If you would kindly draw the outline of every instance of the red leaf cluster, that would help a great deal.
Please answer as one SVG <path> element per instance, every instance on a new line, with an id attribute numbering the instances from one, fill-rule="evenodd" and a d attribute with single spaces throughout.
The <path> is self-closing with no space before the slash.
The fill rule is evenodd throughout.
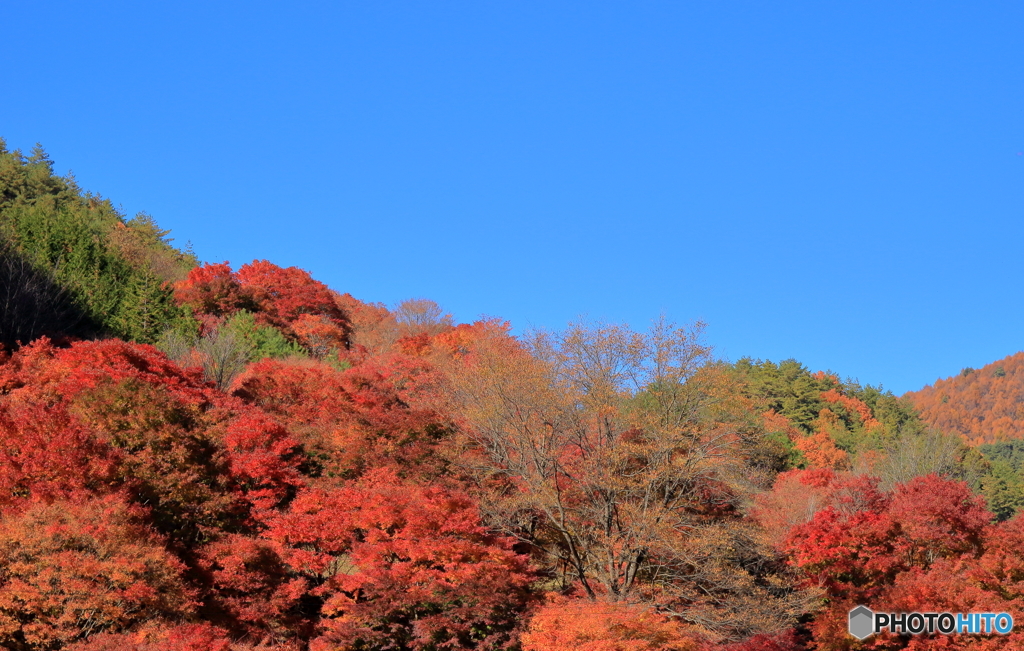
<path id="1" fill-rule="evenodd" d="M 235 395 L 273 416 L 297 435 L 318 464 L 322 464 L 321 472 L 336 476 L 355 477 L 368 468 L 396 463 L 407 471 L 436 476 L 442 472 L 444 463 L 435 453 L 438 437 L 446 428 L 446 420 L 437 410 L 436 391 L 440 378 L 424 360 L 397 355 L 367 359 L 358 366 L 342 371 L 325 364 L 267 359 L 251 365 L 236 384 Z"/>
<path id="2" fill-rule="evenodd" d="M 17 352 L 0 370 L 0 379 L 6 394 L 0 408 L 0 432 L 9 443 L 0 454 L 0 503 L 57 499 L 81 493 L 106 494 L 125 490 L 152 511 L 159 528 L 173 537 L 187 539 L 204 530 L 245 522 L 253 509 L 266 509 L 284 501 L 301 482 L 296 455 L 296 441 L 280 426 L 251 407 L 212 388 L 194 372 L 178 368 L 154 348 L 114 340 L 81 342 L 60 350 L 42 340 Z"/>
<path id="3" fill-rule="evenodd" d="M 772 495 L 762 498 L 757 517 L 768 523 L 778 523 L 788 516 L 780 506 L 786 503 L 798 484 L 806 487 L 820 507 L 810 519 L 794 525 L 783 544 L 810 584 L 825 587 L 830 605 L 809 625 L 818 649 L 850 649 L 844 615 L 854 604 L 865 604 L 874 609 L 895 612 L 1010 612 L 1015 618 L 1024 615 L 1019 600 L 1024 594 L 1024 524 L 1017 519 L 995 525 L 981 498 L 973 494 L 964 483 L 929 475 L 896 486 L 892 494 L 880 493 L 873 478 L 811 471 L 796 471 L 779 477 Z M 889 635 L 875 636 L 863 644 L 866 649 L 978 649 L 1017 648 L 1024 641 L 1018 632 L 1010 636 L 923 636 L 909 640 Z"/>
<path id="4" fill-rule="evenodd" d="M 75 343 L 62 349 L 43 339 L 7 357 L 0 366 L 0 505 L 0 643 L 15 648 L 137 649 L 247 649 L 244 638 L 264 649 L 292 649 L 400 643 L 406 649 L 501 647 L 511 643 L 519 614 L 528 604 L 533 571 L 509 540 L 486 531 L 473 499 L 461 491 L 428 484 L 444 476 L 444 457 L 435 451 L 443 426 L 432 397 L 439 379 L 425 360 L 400 355 L 372 358 L 344 371 L 316 361 L 285 362 L 266 360 L 249 368 L 236 397 L 223 394 L 193 371 L 177 367 L 154 348 L 112 340 Z M 316 467 L 317 444 L 339 460 L 333 473 Z M 186 624 L 196 616 L 208 624 Z"/>
<path id="5" fill-rule="evenodd" d="M 202 323 L 229 316 L 241 310 L 253 312 L 259 322 L 276 327 L 292 339 L 312 347 L 317 347 L 335 344 L 343 348 L 348 346 L 350 326 L 342 297 L 322 283 L 313 279 L 307 271 L 294 267 L 283 268 L 264 260 L 255 260 L 233 272 L 228 263 L 208 264 L 192 269 L 187 278 L 175 284 L 175 298 L 179 304 L 189 306 Z"/>
<path id="6" fill-rule="evenodd" d="M 360 648 L 455 649 L 467 649 L 508 643 L 517 618 L 516 613 L 525 606 L 533 576 L 524 556 L 512 550 L 512 540 L 487 533 L 472 499 L 460 492 L 404 482 L 390 470 L 376 470 L 354 484 L 342 488 L 311 490 L 297 498 L 289 511 L 273 524 L 267 534 L 279 547 L 286 563 L 316 587 L 312 592 L 324 599 L 321 636 L 313 643 L 313 649 Z"/>

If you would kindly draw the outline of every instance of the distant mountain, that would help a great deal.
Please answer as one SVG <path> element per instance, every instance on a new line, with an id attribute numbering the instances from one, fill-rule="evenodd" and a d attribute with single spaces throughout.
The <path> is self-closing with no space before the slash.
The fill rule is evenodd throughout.
<path id="1" fill-rule="evenodd" d="M 958 375 L 938 380 L 933 384 L 905 395 L 920 411 L 925 422 L 944 431 L 962 435 L 972 444 L 992 443 L 1004 440 L 1024 437 L 1024 351 L 989 364 L 980 369 L 965 368 Z"/>

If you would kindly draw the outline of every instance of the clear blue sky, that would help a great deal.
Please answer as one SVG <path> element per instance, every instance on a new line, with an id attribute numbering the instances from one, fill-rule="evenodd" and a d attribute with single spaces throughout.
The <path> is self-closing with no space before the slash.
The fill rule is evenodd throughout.
<path id="1" fill-rule="evenodd" d="M 372 302 L 431 297 L 464 321 L 485 314 L 508 318 L 517 327 L 558 328 L 579 314 L 643 327 L 661 312 L 679 321 L 706 319 L 710 341 L 724 357 L 787 358 L 901 392 L 1024 349 L 1023 255 L 1024 218 L 1024 2 L 858 2 L 236 2 L 8 2 L 3 9 L 1 134 L 14 149 L 42 142 L 62 174 L 71 168 L 82 186 L 115 200 L 129 215 L 144 209 L 207 261 L 267 259 L 304 268 L 333 287 Z"/>

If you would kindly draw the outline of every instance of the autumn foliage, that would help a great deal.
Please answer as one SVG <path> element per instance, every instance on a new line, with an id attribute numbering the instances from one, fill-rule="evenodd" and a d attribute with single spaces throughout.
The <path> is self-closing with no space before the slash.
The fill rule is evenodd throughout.
<path id="1" fill-rule="evenodd" d="M 893 612 L 1008 612 L 1018 618 L 1022 612 L 1021 593 L 1014 586 L 1022 579 L 1018 574 L 1023 559 L 1020 519 L 994 525 L 980 497 L 972 494 L 965 484 L 931 475 L 915 479 L 886 493 L 877 489 L 877 480 L 868 477 L 798 470 L 778 480 L 775 489 L 762 499 L 757 517 L 777 527 L 787 508 L 786 494 L 799 483 L 813 495 L 784 540 L 778 541 L 801 570 L 807 583 L 824 587 L 830 605 L 816 616 L 809 628 L 820 649 L 850 649 L 850 641 L 845 628 L 845 615 L 855 604 L 872 604 L 872 608 Z M 1016 648 L 1022 641 L 1016 633 L 1008 637 L 988 636 L 921 637 L 910 640 L 886 634 L 864 642 L 864 649 L 927 648 L 985 649 Z"/>
<path id="2" fill-rule="evenodd" d="M 63 348 L 41 339 L 6 357 L 0 367 L 0 430 L 6 442 L 0 453 L 0 489 L 4 516 L 0 522 L 0 643 L 11 649 L 196 648 L 333 648 L 352 645 L 386 646 L 399 638 L 404 649 L 497 647 L 511 643 L 522 611 L 530 604 L 534 569 L 508 538 L 494 535 L 484 525 L 474 499 L 447 476 L 438 441 L 446 422 L 428 395 L 440 380 L 421 358 L 373 358 L 344 371 L 316 360 L 266 361 L 251 366 L 233 397 L 205 382 L 197 370 L 181 369 L 155 349 L 114 340 L 81 342 Z M 213 627 L 189 625 L 196 618 L 208 620 Z"/>
<path id="3" fill-rule="evenodd" d="M 1024 353 L 1017 353 L 976 370 L 967 368 L 958 375 L 938 380 L 933 384 L 915 392 L 911 392 L 906 395 L 921 412 L 921 416 L 925 421 L 942 430 L 959 434 L 973 443 L 988 443 L 1024 437 L 1024 405 L 1020 400 L 1024 376 Z"/>
<path id="4" fill-rule="evenodd" d="M 409 649 L 490 647 L 507 643 L 518 613 L 526 603 L 533 574 L 524 557 L 512 550 L 512 540 L 487 533 L 471 498 L 445 489 L 419 487 L 400 480 L 392 471 L 372 472 L 354 485 L 333 491 L 312 491 L 296 502 L 290 512 L 273 525 L 268 535 L 282 545 L 287 563 L 317 586 L 312 592 L 324 599 L 321 635 L 313 644 L 314 650 L 350 645 L 383 648 L 396 642 Z"/>
<path id="5" fill-rule="evenodd" d="M 189 308 L 206 328 L 212 327 L 222 319 L 243 310 L 253 313 L 260 323 L 277 328 L 290 338 L 316 350 L 347 347 L 350 328 L 342 297 L 311 277 L 306 271 L 294 267 L 282 268 L 262 259 L 242 266 L 235 273 L 227 263 L 207 264 L 193 268 L 185 279 L 174 285 L 175 298 L 178 303 Z"/>
<path id="6" fill-rule="evenodd" d="M 185 545 L 217 528 L 249 526 L 257 510 L 280 505 L 300 485 L 295 441 L 283 428 L 240 401 L 214 390 L 193 373 L 178 368 L 151 347 L 131 345 L 116 340 L 85 342 L 61 350 L 42 340 L 16 353 L 0 372 L 7 396 L 0 406 L 0 427 L 10 444 L 4 448 L 0 494 L 13 508 L 24 502 L 64 498 L 83 493 L 102 495 L 125 490 L 151 511 L 154 522 L 163 532 Z"/>
<path id="7" fill-rule="evenodd" d="M 435 454 L 439 436 L 445 431 L 449 418 L 437 411 L 431 393 L 440 381 L 436 373 L 422 360 L 401 356 L 371 359 L 346 371 L 314 362 L 264 360 L 249 367 L 236 383 L 235 395 L 275 417 L 300 439 L 307 453 L 306 463 L 319 474 L 353 477 L 372 467 L 397 463 L 406 472 L 420 471 L 435 475 L 441 472 L 445 462 Z"/>
<path id="8" fill-rule="evenodd" d="M 605 600 L 594 601 L 556 597 L 534 612 L 530 620 L 528 629 L 522 636 L 523 651 L 696 651 L 701 648 L 699 638 L 687 635 L 685 627 L 648 606 Z"/>
<path id="9" fill-rule="evenodd" d="M 509 323 L 494 318 L 459 324 L 435 302 L 417 297 L 389 307 L 335 292 L 303 270 L 258 260 L 234 269 L 227 263 L 200 265 L 171 248 L 150 218 L 126 221 L 87 201 L 74 210 L 95 212 L 111 233 L 89 231 L 115 273 L 89 272 L 95 296 L 77 296 L 81 308 L 118 296 L 118 310 L 93 324 L 134 340 L 84 338 L 101 330 L 68 326 L 64 311 L 45 321 L 54 338 L 0 336 L 0 413 L 0 647 L 14 651 L 500 651 L 821 651 L 1024 648 L 1023 636 L 877 636 L 859 643 L 846 634 L 846 613 L 854 603 L 896 611 L 1005 611 L 1024 621 L 1024 518 L 1024 484 L 1013 477 L 1024 465 L 1018 400 L 1022 355 L 934 384 L 906 399 L 786 360 L 721 362 L 703 341 L 701 324 L 679 327 L 662 319 L 642 333 L 617 325 L 577 321 L 562 332 L 515 336 Z M 57 285 L 33 304 L 71 307 Z M 1002 445 L 971 450 L 948 432 Z M 19 231 L 19 256 L 39 231 L 32 223 Z M 29 333 L 34 315 L 0 319 Z"/>
<path id="10" fill-rule="evenodd" d="M 194 593 L 183 578 L 185 565 L 165 548 L 164 540 L 146 522 L 144 509 L 127 503 L 118 494 L 92 500 L 81 499 L 32 504 L 16 516 L 5 518 L 0 526 L 0 643 L 6 648 L 52 648 L 82 639 L 94 633 L 119 632 L 150 621 L 180 619 L 195 610 Z"/>

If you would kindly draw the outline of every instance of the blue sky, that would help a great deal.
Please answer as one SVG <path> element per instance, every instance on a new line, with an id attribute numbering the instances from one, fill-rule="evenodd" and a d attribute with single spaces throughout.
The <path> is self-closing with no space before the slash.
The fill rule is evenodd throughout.
<path id="1" fill-rule="evenodd" d="M 643 327 L 661 312 L 679 321 L 707 320 L 709 340 L 723 357 L 787 358 L 901 392 L 1024 349 L 1021 249 L 1024 223 L 1024 4 L 927 2 L 449 2 L 378 2 L 6 3 L 0 133 L 14 149 L 42 142 L 61 173 L 72 169 L 81 186 L 111 198 L 129 214 L 145 210 L 206 261 L 241 263 L 257 258 L 303 267 L 328 284 L 370 302 L 431 297 L 464 322 L 483 314 L 504 317 L 516 327 L 558 328 L 579 315 Z"/>

